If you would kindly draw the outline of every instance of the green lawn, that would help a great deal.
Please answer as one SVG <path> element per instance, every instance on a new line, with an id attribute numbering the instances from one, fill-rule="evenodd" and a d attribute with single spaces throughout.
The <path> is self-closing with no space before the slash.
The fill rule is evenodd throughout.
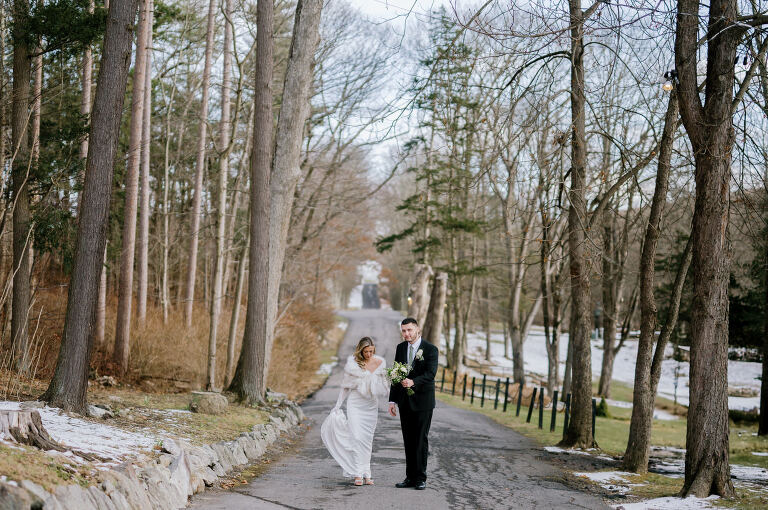
<path id="1" fill-rule="evenodd" d="M 549 432 L 552 414 L 551 409 L 544 409 L 544 429 L 538 429 L 538 409 L 534 409 L 531 422 L 526 424 L 528 406 L 522 406 L 519 418 L 515 416 L 515 405 L 509 404 L 506 413 L 502 412 L 503 405 L 499 403 L 498 411 L 493 409 L 493 399 L 486 399 L 484 407 L 480 408 L 480 400 L 476 397 L 472 406 L 468 396 L 463 402 L 460 395 L 454 397 L 447 393 L 438 393 L 439 399 L 460 408 L 471 409 L 486 415 L 498 422 L 534 439 L 542 446 L 555 445 L 562 439 L 564 414 L 561 412 L 557 414 L 555 432 Z M 625 451 L 631 415 L 631 409 L 608 405 L 610 417 L 596 417 L 595 439 L 602 451 L 613 456 L 621 456 Z M 751 455 L 751 452 L 768 451 L 768 439 L 756 436 L 757 426 L 731 423 L 731 463 L 736 464 L 758 466 L 768 469 L 768 457 Z M 654 420 L 652 432 L 652 445 L 685 448 L 686 422 L 684 416 L 677 420 Z M 612 394 L 614 400 L 631 401 L 631 389 L 619 383 L 614 383 Z M 673 409 L 673 402 L 663 399 L 657 399 L 659 408 Z M 449 389 L 450 385 L 446 383 L 445 388 Z"/>
<path id="2" fill-rule="evenodd" d="M 526 422 L 528 407 L 523 405 L 519 416 L 515 416 L 516 405 L 508 404 L 507 413 L 503 413 L 503 404 L 499 403 L 498 409 L 494 410 L 493 398 L 485 400 L 484 406 L 480 408 L 480 399 L 475 398 L 474 404 L 470 404 L 470 399 L 437 392 L 439 400 L 459 408 L 471 410 L 488 416 L 498 422 L 532 439 L 542 446 L 553 446 L 559 442 L 563 433 L 563 412 L 557 414 L 555 431 L 550 433 L 551 409 L 544 411 L 544 429 L 538 429 L 538 408 L 534 409 L 530 423 Z M 631 409 L 608 405 L 610 417 L 596 417 L 596 441 L 603 452 L 612 456 L 621 457 L 625 450 L 631 415 Z M 768 451 L 768 439 L 756 436 L 757 426 L 732 423 L 730 441 L 730 460 L 732 464 L 758 466 L 768 469 L 768 457 L 751 455 L 751 452 Z M 649 473 L 642 475 L 633 475 L 626 478 L 631 485 L 631 495 L 647 499 L 678 495 L 684 479 Z M 682 417 L 677 420 L 653 420 L 652 445 L 685 448 L 686 419 Z M 718 506 L 741 509 L 768 508 L 768 489 L 756 486 L 752 487 L 740 486 L 737 490 L 737 498 L 717 501 Z M 632 401 L 632 389 L 615 381 L 612 390 L 612 400 Z M 657 407 L 672 411 L 674 403 L 664 399 L 657 399 Z M 446 389 L 451 387 L 446 383 Z"/>

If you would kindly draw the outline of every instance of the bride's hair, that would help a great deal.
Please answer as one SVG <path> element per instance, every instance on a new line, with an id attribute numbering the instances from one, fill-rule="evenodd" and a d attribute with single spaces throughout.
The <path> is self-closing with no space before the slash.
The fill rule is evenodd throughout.
<path id="1" fill-rule="evenodd" d="M 375 346 L 374 342 L 372 338 L 366 336 L 366 337 L 361 338 L 356 347 L 353 355 L 355 360 L 360 367 L 364 367 L 365 363 L 365 359 L 363 355 L 363 350 L 368 347 L 373 347 L 375 352 Z"/>

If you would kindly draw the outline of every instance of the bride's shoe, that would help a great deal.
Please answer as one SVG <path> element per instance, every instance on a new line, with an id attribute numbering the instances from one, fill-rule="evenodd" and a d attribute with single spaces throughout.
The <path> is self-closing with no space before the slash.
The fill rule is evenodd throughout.
<path id="1" fill-rule="evenodd" d="M 364 484 L 367 485 L 374 485 L 374 482 L 372 478 L 364 478 Z"/>
<path id="2" fill-rule="evenodd" d="M 354 485 L 357 486 L 362 486 L 363 484 L 364 483 L 362 478 L 360 477 L 355 477 L 354 481 Z"/>

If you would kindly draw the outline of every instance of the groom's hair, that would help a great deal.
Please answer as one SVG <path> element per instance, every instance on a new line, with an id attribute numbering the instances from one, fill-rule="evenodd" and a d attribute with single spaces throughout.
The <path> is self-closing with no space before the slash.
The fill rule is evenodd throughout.
<path id="1" fill-rule="evenodd" d="M 417 320 L 411 317 L 406 317 L 408 318 L 403 319 L 401 323 L 401 325 L 413 324 L 417 326 L 418 326 L 418 324 Z"/>

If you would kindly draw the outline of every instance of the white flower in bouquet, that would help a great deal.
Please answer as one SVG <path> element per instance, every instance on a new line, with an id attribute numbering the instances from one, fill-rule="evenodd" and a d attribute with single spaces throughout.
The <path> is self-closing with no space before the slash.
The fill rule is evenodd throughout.
<path id="1" fill-rule="evenodd" d="M 387 375 L 392 384 L 397 384 L 403 381 L 407 376 L 411 370 L 411 366 L 409 365 L 394 361 L 393 366 L 386 369 Z M 407 393 L 409 396 L 415 393 L 411 388 L 407 388 Z"/>

